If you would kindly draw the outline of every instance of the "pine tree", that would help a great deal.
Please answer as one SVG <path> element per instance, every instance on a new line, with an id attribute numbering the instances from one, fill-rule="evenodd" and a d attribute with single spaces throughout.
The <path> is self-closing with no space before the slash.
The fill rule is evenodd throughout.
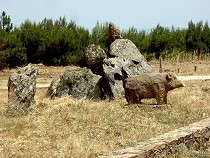
<path id="1" fill-rule="evenodd" d="M 5 11 L 3 11 L 1 16 L 0 17 L 0 29 L 5 30 L 3 31 L 10 32 L 13 28 L 13 24 L 11 22 L 10 16 L 7 16 Z"/>

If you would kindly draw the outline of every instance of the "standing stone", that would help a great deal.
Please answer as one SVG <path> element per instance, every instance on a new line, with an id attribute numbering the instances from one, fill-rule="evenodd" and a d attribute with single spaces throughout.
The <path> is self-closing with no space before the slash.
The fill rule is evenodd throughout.
<path id="1" fill-rule="evenodd" d="M 34 98 L 36 90 L 36 79 L 38 72 L 38 66 L 32 64 L 28 64 L 27 66 L 12 74 L 11 75 L 9 78 L 8 83 L 8 106 L 7 113 L 10 115 L 14 115 L 27 114 L 27 113 L 32 111 L 35 110 L 35 102 Z"/>
<path id="2" fill-rule="evenodd" d="M 101 83 L 102 77 L 98 75 L 93 74 L 91 70 L 86 68 L 72 68 L 67 70 L 66 70 L 62 76 L 58 79 L 53 80 L 48 90 L 46 95 L 51 98 L 66 96 L 81 97 L 83 97 L 91 99 L 101 99 Z"/>
<path id="3" fill-rule="evenodd" d="M 121 39 L 121 37 L 122 39 L 121 34 L 118 28 L 116 28 L 116 26 L 112 23 L 110 21 L 109 26 L 109 47 L 112 43 L 113 42 L 117 39 Z"/>

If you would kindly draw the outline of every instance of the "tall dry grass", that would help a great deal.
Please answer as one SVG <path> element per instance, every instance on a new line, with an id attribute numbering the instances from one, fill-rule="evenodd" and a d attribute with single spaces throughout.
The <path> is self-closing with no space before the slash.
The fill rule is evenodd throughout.
<path id="1" fill-rule="evenodd" d="M 171 57 L 171 59 L 167 57 L 163 58 L 162 63 L 162 68 L 163 72 L 173 72 L 177 74 L 182 76 L 195 75 L 210 75 L 210 55 L 209 55 L 205 57 L 203 56 L 199 58 L 198 56 L 189 55 L 185 55 L 184 57 L 177 56 Z M 152 69 L 152 72 L 159 72 L 160 66 L 160 61 L 156 59 L 155 60 L 151 60 L 149 63 Z M 195 72 L 195 68 L 196 66 L 196 70 Z"/>
<path id="2" fill-rule="evenodd" d="M 168 99 L 169 104 L 164 106 L 154 106 L 155 99 L 143 100 L 145 104 L 133 105 L 128 105 L 124 99 L 109 101 L 94 101 L 83 99 L 75 99 L 70 97 L 58 98 L 54 100 L 48 100 L 44 95 L 47 89 L 38 89 L 36 95 L 37 109 L 34 114 L 20 117 L 7 117 L 3 114 L 6 109 L 7 95 L 7 91 L 0 91 L 1 100 L 0 105 L 0 157 L 36 158 L 41 157 L 47 158 L 56 157 L 54 158 L 68 157 L 77 158 L 82 157 L 86 157 L 90 158 L 108 154 L 117 149 L 135 145 L 136 143 L 186 125 L 200 120 L 210 115 L 210 81 L 187 82 L 185 87 L 169 92 Z"/>

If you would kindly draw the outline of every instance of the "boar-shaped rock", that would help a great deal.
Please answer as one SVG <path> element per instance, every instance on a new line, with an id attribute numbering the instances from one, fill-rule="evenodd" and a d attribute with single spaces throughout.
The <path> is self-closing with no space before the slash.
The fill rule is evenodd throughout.
<path id="1" fill-rule="evenodd" d="M 136 104 L 140 103 L 142 99 L 151 98 L 155 98 L 157 102 L 157 104 L 167 104 L 167 95 L 168 91 L 175 89 L 175 88 L 184 87 L 184 86 L 183 82 L 179 79 L 178 79 L 176 75 L 172 73 L 143 73 L 141 74 L 132 76 L 124 80 L 124 83 L 125 97 L 128 103 L 131 103 Z"/>

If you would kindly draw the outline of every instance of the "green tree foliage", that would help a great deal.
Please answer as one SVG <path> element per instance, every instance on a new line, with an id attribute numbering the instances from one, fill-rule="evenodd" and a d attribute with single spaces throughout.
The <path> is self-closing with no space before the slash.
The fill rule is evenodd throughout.
<path id="1" fill-rule="evenodd" d="M 4 39 L 3 39 L 1 34 L 0 35 L 0 70 L 1 70 L 7 67 L 6 58 L 7 60 L 6 56 L 5 51 L 4 53 L 5 43 Z M 0 32 L 1 33 L 1 30 Z"/>
<path id="2" fill-rule="evenodd" d="M 24 46 L 23 47 L 22 42 L 19 37 L 19 35 L 18 37 L 19 32 L 18 30 L 14 30 L 13 32 L 8 35 L 6 40 L 7 46 L 7 50 L 6 48 L 5 52 L 7 56 L 7 62 L 8 66 L 12 68 L 12 67 L 21 66 L 25 65 L 27 63 L 27 59 L 26 50 Z"/>
<path id="3" fill-rule="evenodd" d="M 186 50 L 186 46 L 185 39 L 186 33 L 186 29 L 184 29 L 180 30 L 179 28 L 175 29 L 173 26 L 170 33 L 170 41 L 168 51 L 172 51 L 171 52 L 174 50 L 180 51 L 178 52 L 184 51 Z"/>
<path id="4" fill-rule="evenodd" d="M 106 51 L 108 51 L 109 41 L 109 26 L 108 22 L 102 24 L 101 25 L 98 21 L 92 30 L 91 39 L 91 41 L 90 42 L 95 44 L 99 44 L 101 47 L 102 48 Z"/>
<path id="5" fill-rule="evenodd" d="M 40 23 L 35 23 L 27 20 L 18 27 L 14 29 L 13 28 L 10 17 L 3 11 L 0 17 L 0 70 L 9 67 L 21 66 L 30 63 L 42 63 L 46 65 L 65 65 L 78 64 L 87 46 L 92 43 L 100 45 L 106 52 L 108 51 L 109 39 L 109 28 L 108 23 L 100 23 L 98 21 L 91 31 L 88 30 L 83 27 L 77 26 L 74 21 L 67 22 L 66 17 L 61 17 L 57 20 L 55 20 L 44 18 Z M 122 37 L 131 40 L 136 45 L 140 52 L 145 54 L 148 58 L 153 56 L 158 57 L 161 55 L 170 54 L 174 52 L 197 52 L 198 54 L 209 53 L 210 47 L 210 29 L 207 21 L 205 24 L 201 21 L 196 24 L 191 21 L 188 24 L 188 28 L 184 29 L 174 28 L 165 28 L 158 24 L 149 34 L 144 31 L 138 31 L 136 28 L 132 27 L 125 31 L 125 30 L 121 32 Z"/>
<path id="6" fill-rule="evenodd" d="M 208 25 L 208 22 L 206 22 L 203 27 L 201 40 L 203 44 L 204 43 L 205 44 L 203 48 L 203 51 L 207 53 L 209 53 L 210 47 L 210 29 Z"/>
<path id="7" fill-rule="evenodd" d="M 26 58 L 25 49 L 22 44 L 22 42 L 19 37 L 19 33 L 17 29 L 11 30 L 13 29 L 10 17 L 5 14 L 7 13 L 3 12 L 0 18 L 0 69 L 2 69 L 8 67 L 12 67 L 21 66 L 25 64 L 27 60 Z"/>
<path id="8" fill-rule="evenodd" d="M 158 24 L 156 28 L 153 29 L 149 37 L 149 44 L 150 42 L 149 47 L 149 52 L 156 53 L 156 57 L 159 57 L 161 52 L 162 52 L 169 49 L 170 48 L 171 38 L 170 30 L 167 28 L 165 28 L 163 27 Z"/>
<path id="9" fill-rule="evenodd" d="M 39 63 L 41 59 L 41 55 L 40 55 L 38 50 L 41 43 L 43 39 L 43 35 L 40 28 L 34 23 L 28 20 L 27 20 L 22 24 L 21 25 L 19 29 L 20 33 L 20 38 L 23 44 L 23 45 L 26 49 L 27 58 L 29 63 Z"/>
<path id="10" fill-rule="evenodd" d="M 11 22 L 10 16 L 6 15 L 6 13 L 7 12 L 3 11 L 0 17 L 0 27 L 1 29 L 7 31 L 5 32 L 10 32 L 13 28 L 13 24 Z"/>
<path id="11" fill-rule="evenodd" d="M 62 65 L 77 64 L 81 57 L 82 57 L 83 53 L 89 42 L 89 31 L 81 27 L 76 26 L 75 22 L 71 21 L 68 25 L 65 18 L 60 18 L 60 20 L 56 21 L 55 22 L 51 28 L 48 27 L 48 31 L 45 30 L 43 31 L 48 33 L 45 36 L 43 41 L 44 41 L 43 45 L 44 47 L 43 56 L 43 60 L 42 62 L 47 65 Z"/>
<path id="12" fill-rule="evenodd" d="M 210 38 L 209 40 L 210 30 L 208 24 L 208 22 L 204 23 L 206 24 L 204 26 L 202 21 L 198 22 L 200 23 L 194 24 L 191 20 L 188 24 L 188 29 L 186 33 L 186 47 L 187 51 L 193 51 L 199 53 L 197 54 L 205 53 L 209 53 L 209 48 Z"/>
<path id="13" fill-rule="evenodd" d="M 75 22 L 71 21 L 70 23 L 67 22 L 65 17 L 55 21 L 54 23 L 52 19 L 45 19 L 41 22 L 39 24 L 33 23 L 27 20 L 20 27 L 20 33 L 21 31 L 20 37 L 26 50 L 28 62 L 34 63 L 38 63 L 42 62 L 46 65 L 62 65 L 77 64 L 81 57 L 83 53 L 85 48 L 89 42 L 89 31 L 81 27 L 76 26 Z"/>

